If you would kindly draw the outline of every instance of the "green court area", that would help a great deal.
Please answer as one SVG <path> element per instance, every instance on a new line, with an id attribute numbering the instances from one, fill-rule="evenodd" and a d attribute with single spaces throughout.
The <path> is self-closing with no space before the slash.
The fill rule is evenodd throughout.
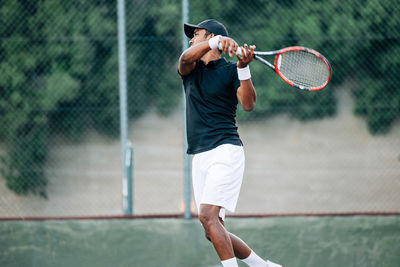
<path id="1" fill-rule="evenodd" d="M 43 267 L 58 266 L 110 267 L 132 266 L 221 266 L 211 244 L 204 237 L 202 228 L 197 220 L 171 219 L 116 219 L 112 220 L 70 220 L 36 221 L 0 221 L 0 267 L 15 266 L 21 267 L 32 266 Z M 345 217 L 281 217 L 259 218 L 227 218 L 226 227 L 231 231 L 246 241 L 260 255 L 282 264 L 286 267 L 335 267 L 339 266 L 380 267 L 400 267 L 400 216 L 347 216 Z"/>

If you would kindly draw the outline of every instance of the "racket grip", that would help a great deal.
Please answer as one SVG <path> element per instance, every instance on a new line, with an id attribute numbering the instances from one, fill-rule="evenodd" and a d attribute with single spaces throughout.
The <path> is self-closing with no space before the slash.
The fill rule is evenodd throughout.
<path id="1" fill-rule="evenodd" d="M 237 55 L 242 56 L 242 52 L 241 47 L 238 47 L 237 52 L 236 50 L 236 54 L 239 54 Z M 220 42 L 218 45 L 218 48 L 221 52 L 222 50 L 222 45 Z M 244 52 L 245 53 L 246 53 L 245 49 Z"/>

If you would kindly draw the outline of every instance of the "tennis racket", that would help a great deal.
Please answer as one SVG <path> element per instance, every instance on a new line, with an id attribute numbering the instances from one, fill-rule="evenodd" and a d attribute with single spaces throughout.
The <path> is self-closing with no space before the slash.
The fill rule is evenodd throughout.
<path id="1" fill-rule="evenodd" d="M 331 68 L 327 59 L 320 53 L 312 49 L 300 46 L 292 46 L 280 50 L 263 52 L 259 51 L 254 51 L 255 59 L 266 65 L 275 71 L 284 81 L 290 85 L 303 90 L 314 91 L 323 89 L 329 83 L 331 76 Z M 273 64 L 260 56 L 272 56 L 275 55 L 274 63 Z M 238 47 L 237 54 L 241 55 L 242 51 Z"/>

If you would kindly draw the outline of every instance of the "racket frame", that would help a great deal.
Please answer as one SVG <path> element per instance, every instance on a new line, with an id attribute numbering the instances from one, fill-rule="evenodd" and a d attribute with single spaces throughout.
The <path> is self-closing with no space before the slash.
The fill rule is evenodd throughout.
<path id="1" fill-rule="evenodd" d="M 301 46 L 293 46 L 282 49 L 273 51 L 264 51 L 266 52 L 258 51 L 254 51 L 255 59 L 266 65 L 275 71 L 281 79 L 283 79 L 287 83 L 292 86 L 298 88 L 302 90 L 315 91 L 323 89 L 329 82 L 331 78 L 331 69 L 329 61 L 320 53 L 312 49 Z M 289 80 L 283 75 L 279 72 L 279 61 L 280 55 L 287 52 L 291 52 L 292 51 L 304 51 L 313 54 L 324 62 L 328 70 L 328 77 L 326 82 L 320 86 L 311 88 L 307 88 L 301 85 L 296 84 Z M 259 56 L 270 56 L 275 54 L 274 65 Z"/>

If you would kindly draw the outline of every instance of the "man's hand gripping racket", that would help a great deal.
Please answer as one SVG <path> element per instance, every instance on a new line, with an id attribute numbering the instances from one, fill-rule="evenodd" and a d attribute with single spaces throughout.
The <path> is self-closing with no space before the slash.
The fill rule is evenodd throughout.
<path id="1" fill-rule="evenodd" d="M 331 77 L 331 68 L 327 59 L 320 53 L 312 49 L 300 46 L 292 46 L 280 50 L 272 51 L 254 51 L 254 58 L 272 69 L 286 82 L 292 86 L 303 90 L 314 91 L 323 89 L 329 82 Z M 239 46 L 236 51 L 237 55 L 241 56 L 243 51 L 246 53 L 252 53 L 247 47 L 243 50 Z M 275 55 L 274 63 L 272 64 L 260 56 L 271 56 Z M 219 43 L 219 49 L 223 51 L 221 43 Z"/>

